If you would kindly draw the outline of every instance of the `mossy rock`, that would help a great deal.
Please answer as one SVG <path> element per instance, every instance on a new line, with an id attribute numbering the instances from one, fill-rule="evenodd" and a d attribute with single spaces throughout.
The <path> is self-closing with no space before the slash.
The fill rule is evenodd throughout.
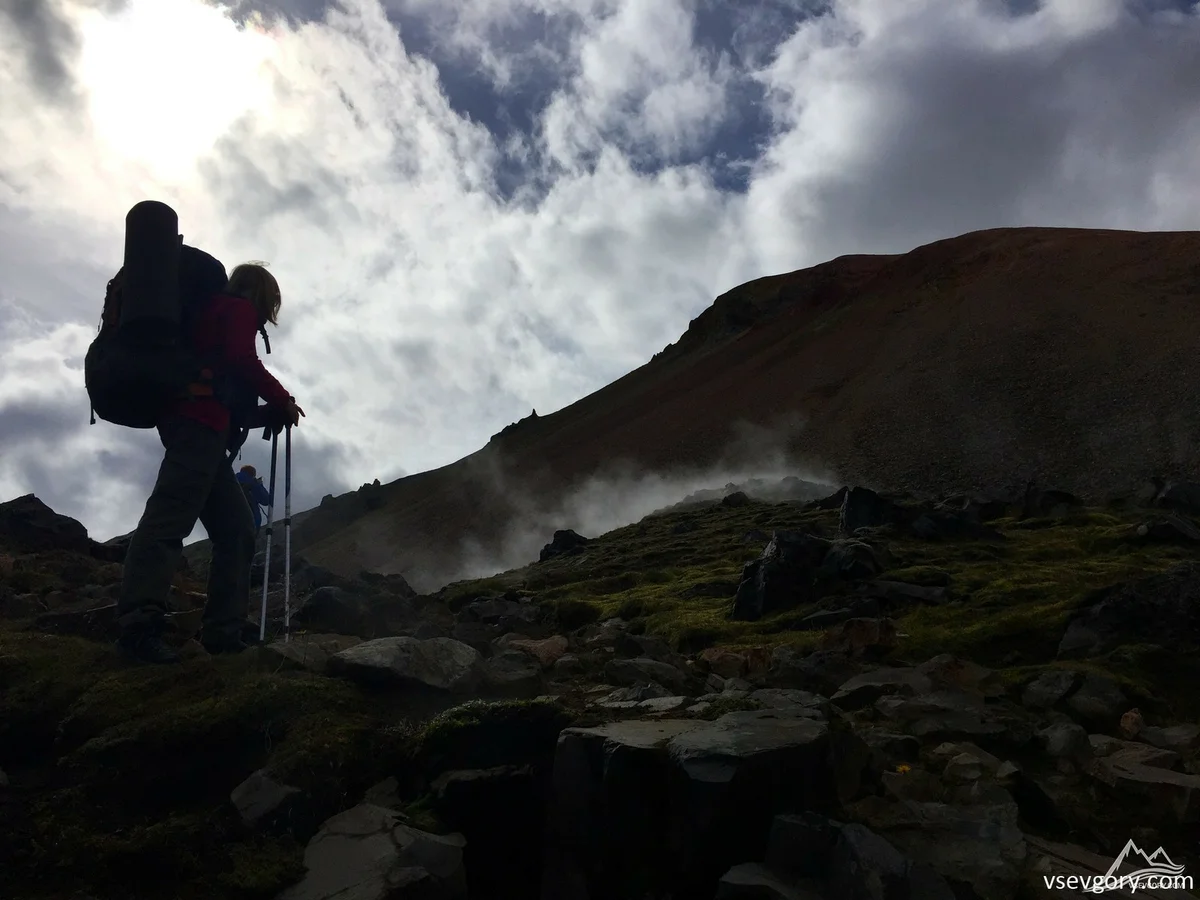
<path id="1" fill-rule="evenodd" d="M 570 722 L 570 714 L 560 705 L 547 699 L 490 701 L 474 700 L 449 709 L 430 719 L 414 738 L 413 756 L 423 775 L 430 779 L 443 772 L 458 769 L 482 769 L 535 762 L 545 763 L 552 758 L 558 735 Z"/>

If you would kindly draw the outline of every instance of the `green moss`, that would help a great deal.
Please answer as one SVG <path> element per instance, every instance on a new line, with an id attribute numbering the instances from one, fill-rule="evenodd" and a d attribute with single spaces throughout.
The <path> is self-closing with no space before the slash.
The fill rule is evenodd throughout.
<path id="1" fill-rule="evenodd" d="M 283 889 L 302 878 L 305 872 L 303 857 L 304 848 L 290 836 L 277 837 L 257 837 L 230 846 L 228 850 L 229 869 L 220 873 L 215 880 L 221 887 L 246 897 L 273 897 Z"/>
<path id="2" fill-rule="evenodd" d="M 139 888 L 152 895 L 185 898 L 236 898 L 243 899 L 272 897 L 303 874 L 303 848 L 292 837 L 249 836 L 233 837 L 234 828 L 219 812 L 172 814 L 150 821 L 130 822 L 106 828 L 86 827 L 88 820 L 76 792 L 60 791 L 35 804 L 31 823 L 34 835 L 33 852 L 21 861 L 40 873 L 35 880 L 39 896 L 52 896 L 80 882 L 98 893 L 127 888 L 135 872 Z"/>
<path id="3" fill-rule="evenodd" d="M 562 630 L 567 631 L 579 628 L 596 621 L 601 617 L 601 608 L 591 603 L 575 598 L 564 597 L 556 600 L 551 604 L 551 609 L 554 620 Z"/>
<path id="4" fill-rule="evenodd" d="M 354 805 L 369 787 L 391 774 L 397 756 L 406 746 L 404 738 L 381 728 L 373 716 L 359 712 L 324 710 L 302 716 L 290 723 L 285 737 L 269 756 L 268 770 L 278 781 L 303 790 L 309 806 L 316 810 L 315 818 L 319 820 Z"/>
<path id="5" fill-rule="evenodd" d="M 0 728 L 16 737 L 5 741 L 6 766 L 43 768 L 47 787 L 31 798 L 26 824 L 11 832 L 0 823 L 0 845 L 13 848 L 12 880 L 17 884 L 89 886 L 102 894 L 106 886 L 128 886 L 131 871 L 150 886 L 161 883 L 163 896 L 208 898 L 272 896 L 295 874 L 298 850 L 284 839 L 246 838 L 229 805 L 229 792 L 255 769 L 267 765 L 307 791 L 311 806 L 322 819 L 353 801 L 380 755 L 380 739 L 394 733 L 379 727 L 370 704 L 351 683 L 303 672 L 278 672 L 253 652 L 236 659 L 194 660 L 172 668 L 124 665 L 110 647 L 74 638 L 0 630 Z"/>
<path id="6" fill-rule="evenodd" d="M 99 704 L 86 695 L 78 703 L 96 717 L 97 732 L 67 758 L 72 761 L 98 763 L 128 761 L 131 753 L 143 754 L 178 753 L 193 756 L 224 746 L 224 755 L 259 745 L 264 757 L 272 741 L 282 738 L 291 723 L 312 712 L 344 709 L 361 703 L 359 694 L 349 683 L 298 671 L 262 672 L 229 678 L 209 660 L 200 660 L 161 674 L 152 670 L 132 669 L 99 682 L 101 697 Z"/>
<path id="7" fill-rule="evenodd" d="M 1169 545 L 1145 545 L 1132 536 L 1137 514 L 1081 508 L 1061 517 L 1002 518 L 990 523 L 1004 535 L 1004 541 L 921 541 L 893 536 L 887 540 L 892 560 L 884 578 L 920 585 L 947 587 L 949 603 L 939 606 L 919 605 L 895 612 L 902 634 L 895 658 L 916 663 L 942 652 L 953 652 L 995 667 L 1012 668 L 1053 661 L 1068 615 L 1094 589 L 1163 570 L 1189 554 L 1186 549 Z M 838 511 L 805 510 L 795 503 L 757 504 L 739 508 L 712 506 L 654 516 L 595 538 L 582 555 L 539 562 L 478 584 L 520 586 L 537 591 L 539 600 L 554 610 L 562 631 L 614 615 L 627 620 L 634 632 L 664 637 L 678 650 L 691 653 L 713 645 L 735 647 L 787 644 L 815 647 L 822 633 L 801 630 L 801 620 L 820 607 L 813 603 L 750 623 L 728 619 L 735 589 L 710 590 L 711 583 L 738 584 L 743 566 L 761 553 L 762 540 L 745 541 L 750 530 L 804 530 L 830 537 L 837 535 Z M 1160 662 L 1152 685 L 1161 693 L 1175 694 L 1174 708 L 1179 708 L 1181 689 L 1165 681 L 1168 666 Z M 1125 663 L 1130 672 L 1143 664 Z"/>
<path id="8" fill-rule="evenodd" d="M 941 587 L 947 587 L 953 582 L 950 573 L 945 569 L 930 565 L 914 565 L 887 571 L 885 577 L 890 580 L 922 586 Z"/>
<path id="9" fill-rule="evenodd" d="M 5 747 L 5 764 L 11 766 L 37 760 L 49 753 L 56 739 L 58 724 L 71 706 L 100 678 L 113 668 L 116 661 L 114 652 L 109 648 L 91 641 L 70 637 L 53 638 L 33 633 L 0 629 L 0 746 Z"/>
<path id="10" fill-rule="evenodd" d="M 414 801 L 404 805 L 400 811 L 406 818 L 409 825 L 420 830 L 435 834 L 448 834 L 451 830 L 440 817 L 436 811 L 437 800 L 433 795 L 426 793 Z"/>
<path id="11" fill-rule="evenodd" d="M 761 704 L 747 698 L 739 699 L 722 696 L 712 701 L 705 709 L 694 716 L 694 717 L 709 720 L 713 720 L 732 712 L 756 710 L 761 708 Z"/>
<path id="12" fill-rule="evenodd" d="M 424 772 L 430 776 L 452 769 L 486 768 L 514 764 L 521 764 L 551 756 L 558 734 L 569 721 L 569 716 L 561 706 L 551 701 L 536 700 L 471 701 L 445 711 L 429 720 L 414 738 L 414 754 Z"/>

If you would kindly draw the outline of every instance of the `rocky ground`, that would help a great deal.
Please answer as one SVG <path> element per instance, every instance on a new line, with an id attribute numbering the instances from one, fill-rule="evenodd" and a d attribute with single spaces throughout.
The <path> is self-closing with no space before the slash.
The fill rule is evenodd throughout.
<path id="1" fill-rule="evenodd" d="M 0 847 L 7 898 L 119 900 L 142 897 L 379 900 L 390 898 L 711 900 L 715 898 L 949 898 L 1086 897 L 1079 889 L 1048 890 L 1045 877 L 1104 874 L 1131 839 L 1147 856 L 1160 848 L 1189 874 L 1200 874 L 1200 561 L 1200 490 L 1160 484 L 1140 498 L 1104 509 L 1084 509 L 1069 495 L 1031 488 L 1017 505 L 960 497 L 935 501 L 843 489 L 825 500 L 762 502 L 737 493 L 689 504 L 595 538 L 556 532 L 537 564 L 419 596 L 399 576 L 346 577 L 294 560 L 291 636 L 282 635 L 282 560 L 271 561 L 267 644 L 234 658 L 209 658 L 196 642 L 202 574 L 181 569 L 172 597 L 171 633 L 187 653 L 180 667 L 127 666 L 111 646 L 121 547 L 91 542 L 82 526 L 28 496 L 0 505 Z M 1142 889 L 1105 896 L 1185 897 L 1184 893 Z"/>

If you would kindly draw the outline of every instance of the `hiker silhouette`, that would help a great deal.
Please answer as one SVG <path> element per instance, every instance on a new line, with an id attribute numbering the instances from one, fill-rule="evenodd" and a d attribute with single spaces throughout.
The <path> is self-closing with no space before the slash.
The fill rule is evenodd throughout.
<path id="1" fill-rule="evenodd" d="M 256 533 L 260 528 L 262 521 L 262 506 L 272 503 L 272 494 L 264 485 L 261 477 L 257 476 L 255 466 L 247 464 L 241 467 L 236 477 L 245 495 L 253 516 L 254 525 Z"/>
<path id="2" fill-rule="evenodd" d="M 128 549 L 117 611 L 121 632 L 117 648 L 133 662 L 178 663 L 179 653 L 163 641 L 164 618 L 172 578 L 182 552 L 182 543 L 199 519 L 209 534 L 211 549 L 206 601 L 202 619 L 201 642 L 210 653 L 236 653 L 248 647 L 243 638 L 249 605 L 250 572 L 258 523 L 229 464 L 229 456 L 244 439 L 248 429 L 263 427 L 275 432 L 297 424 L 304 413 L 287 390 L 267 371 L 257 354 L 255 339 L 267 323 L 276 324 L 282 298 L 276 278 L 260 263 L 236 266 L 224 287 L 218 285 L 196 311 L 186 335 L 199 359 L 211 361 L 211 381 L 189 384 L 188 396 L 168 403 L 156 425 L 165 452 L 158 476 Z M 259 396 L 267 406 L 257 406 Z"/>

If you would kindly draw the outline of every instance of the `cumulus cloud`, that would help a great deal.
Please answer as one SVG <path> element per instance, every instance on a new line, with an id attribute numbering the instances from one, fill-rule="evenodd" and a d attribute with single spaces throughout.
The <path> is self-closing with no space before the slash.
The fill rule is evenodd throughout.
<path id="1" fill-rule="evenodd" d="M 1195 229 L 1200 212 L 1200 14 L 1192 0 L 750 0 L 733 15 L 717 0 L 489 0 L 457 5 L 417 0 L 239 0 L 18 0 L 0 8 L 0 385 L 0 497 L 33 491 L 104 538 L 133 528 L 157 468 L 157 436 L 88 422 L 80 362 L 98 318 L 104 284 L 120 262 L 124 211 L 149 195 L 176 206 L 186 239 L 232 264 L 267 259 L 283 285 L 285 309 L 267 362 L 310 414 L 296 435 L 296 509 L 366 482 L 439 466 L 467 454 L 531 408 L 552 412 L 639 365 L 676 337 L 717 294 L 752 277 L 800 268 L 842 253 L 895 252 L 975 228 L 1035 224 L 1152 229 Z M 264 469 L 267 444 L 253 436 L 243 455 Z"/>

